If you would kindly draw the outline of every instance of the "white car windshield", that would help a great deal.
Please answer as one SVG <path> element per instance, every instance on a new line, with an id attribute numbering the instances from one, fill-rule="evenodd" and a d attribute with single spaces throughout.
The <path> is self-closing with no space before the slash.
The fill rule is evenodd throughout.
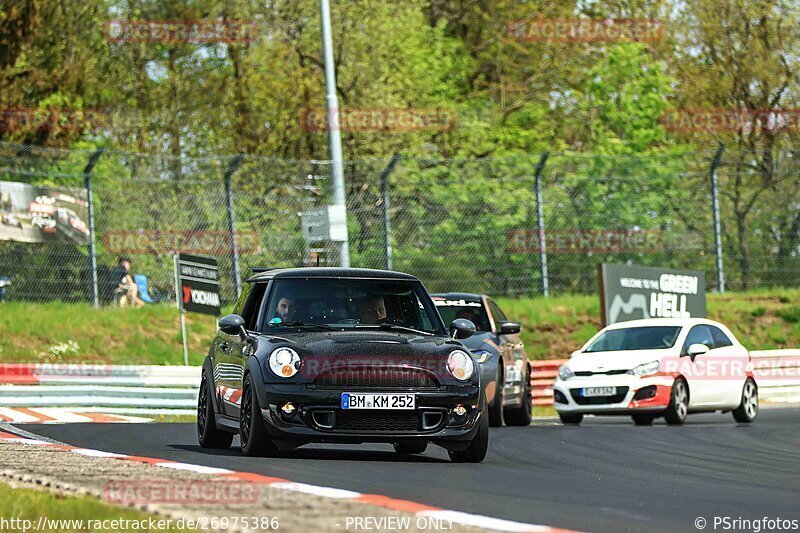
<path id="1" fill-rule="evenodd" d="M 681 330 L 681 326 L 650 326 L 646 327 L 637 327 L 614 329 L 604 331 L 588 346 L 584 353 L 589 353 L 609 351 L 625 351 L 638 350 L 665 349 L 673 347 Z"/>

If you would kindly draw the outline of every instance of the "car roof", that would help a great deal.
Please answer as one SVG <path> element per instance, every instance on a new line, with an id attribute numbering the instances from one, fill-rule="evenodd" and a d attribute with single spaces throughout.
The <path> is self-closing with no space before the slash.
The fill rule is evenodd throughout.
<path id="1" fill-rule="evenodd" d="M 266 281 L 273 279 L 296 278 L 312 279 L 329 278 L 337 279 L 346 278 L 377 279 L 386 279 L 420 281 L 414 276 L 403 273 L 376 269 L 312 267 L 304 267 L 300 268 L 285 268 L 268 270 L 256 273 L 246 280 L 250 283 Z"/>
<path id="2" fill-rule="evenodd" d="M 690 318 L 654 318 L 625 321 L 612 324 L 606 327 L 606 329 L 619 329 L 629 327 L 667 326 L 677 326 L 684 327 L 698 325 L 698 324 L 719 325 L 719 323 L 705 318 L 694 317 Z"/>
<path id="3" fill-rule="evenodd" d="M 460 300 L 462 299 L 469 302 L 482 302 L 483 295 L 479 294 L 472 293 L 451 292 L 447 293 L 431 293 L 431 298 L 443 298 L 455 300 Z"/>

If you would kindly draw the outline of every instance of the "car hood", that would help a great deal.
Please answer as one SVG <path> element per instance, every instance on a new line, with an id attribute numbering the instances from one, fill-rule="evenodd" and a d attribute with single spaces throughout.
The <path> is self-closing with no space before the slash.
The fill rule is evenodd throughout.
<path id="1" fill-rule="evenodd" d="M 311 381 L 320 373 L 329 372 L 333 369 L 382 368 L 395 368 L 408 367 L 424 369 L 439 376 L 442 382 L 451 381 L 445 369 L 448 355 L 455 349 L 464 349 L 461 343 L 446 336 L 433 336 L 396 332 L 362 330 L 357 332 L 349 331 L 301 332 L 277 336 L 260 336 L 259 351 L 265 357 L 275 349 L 281 346 L 288 346 L 296 350 L 303 360 L 303 368 L 297 381 Z"/>
<path id="2" fill-rule="evenodd" d="M 599 371 L 606 372 L 610 370 L 629 370 L 639 365 L 662 359 L 672 353 L 670 350 L 629 350 L 627 351 L 614 351 L 590 353 L 578 353 L 574 355 L 569 359 L 568 364 L 569 368 L 575 372 L 584 371 L 598 372 Z"/>

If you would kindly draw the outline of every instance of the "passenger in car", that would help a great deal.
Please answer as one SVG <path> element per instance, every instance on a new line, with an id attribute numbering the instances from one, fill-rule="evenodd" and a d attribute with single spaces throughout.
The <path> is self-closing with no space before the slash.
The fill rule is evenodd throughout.
<path id="1" fill-rule="evenodd" d="M 370 296 L 361 301 L 359 308 L 360 322 L 363 324 L 378 324 L 384 322 L 387 318 L 387 312 L 385 303 L 383 297 L 379 295 Z"/>

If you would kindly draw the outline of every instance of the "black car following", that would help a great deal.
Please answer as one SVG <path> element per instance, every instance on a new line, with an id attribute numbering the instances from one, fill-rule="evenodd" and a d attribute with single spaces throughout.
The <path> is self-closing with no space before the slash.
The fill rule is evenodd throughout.
<path id="1" fill-rule="evenodd" d="M 506 425 L 513 426 L 528 426 L 531 421 L 531 403 L 532 395 L 530 379 L 531 369 L 520 334 L 522 324 L 509 320 L 498 304 L 486 295 L 479 294 L 451 292 L 431 295 L 445 323 L 460 318 L 470 320 L 476 327 L 476 333 L 463 341 L 464 345 L 470 349 L 479 364 L 482 385 L 486 396 L 488 420 L 490 427 Z"/>
<path id="2" fill-rule="evenodd" d="M 245 455 L 272 455 L 310 443 L 344 443 L 391 442 L 398 453 L 423 453 L 429 442 L 444 447 L 454 462 L 481 462 L 488 449 L 488 419 L 479 366 L 462 341 L 475 333 L 475 325 L 466 319 L 454 319 L 447 329 L 422 283 L 411 275 L 377 270 L 326 268 L 299 268 L 260 272 L 250 278 L 233 314 L 223 318 L 203 366 L 199 398 L 197 429 L 201 447 L 228 448 L 237 433 Z"/>

